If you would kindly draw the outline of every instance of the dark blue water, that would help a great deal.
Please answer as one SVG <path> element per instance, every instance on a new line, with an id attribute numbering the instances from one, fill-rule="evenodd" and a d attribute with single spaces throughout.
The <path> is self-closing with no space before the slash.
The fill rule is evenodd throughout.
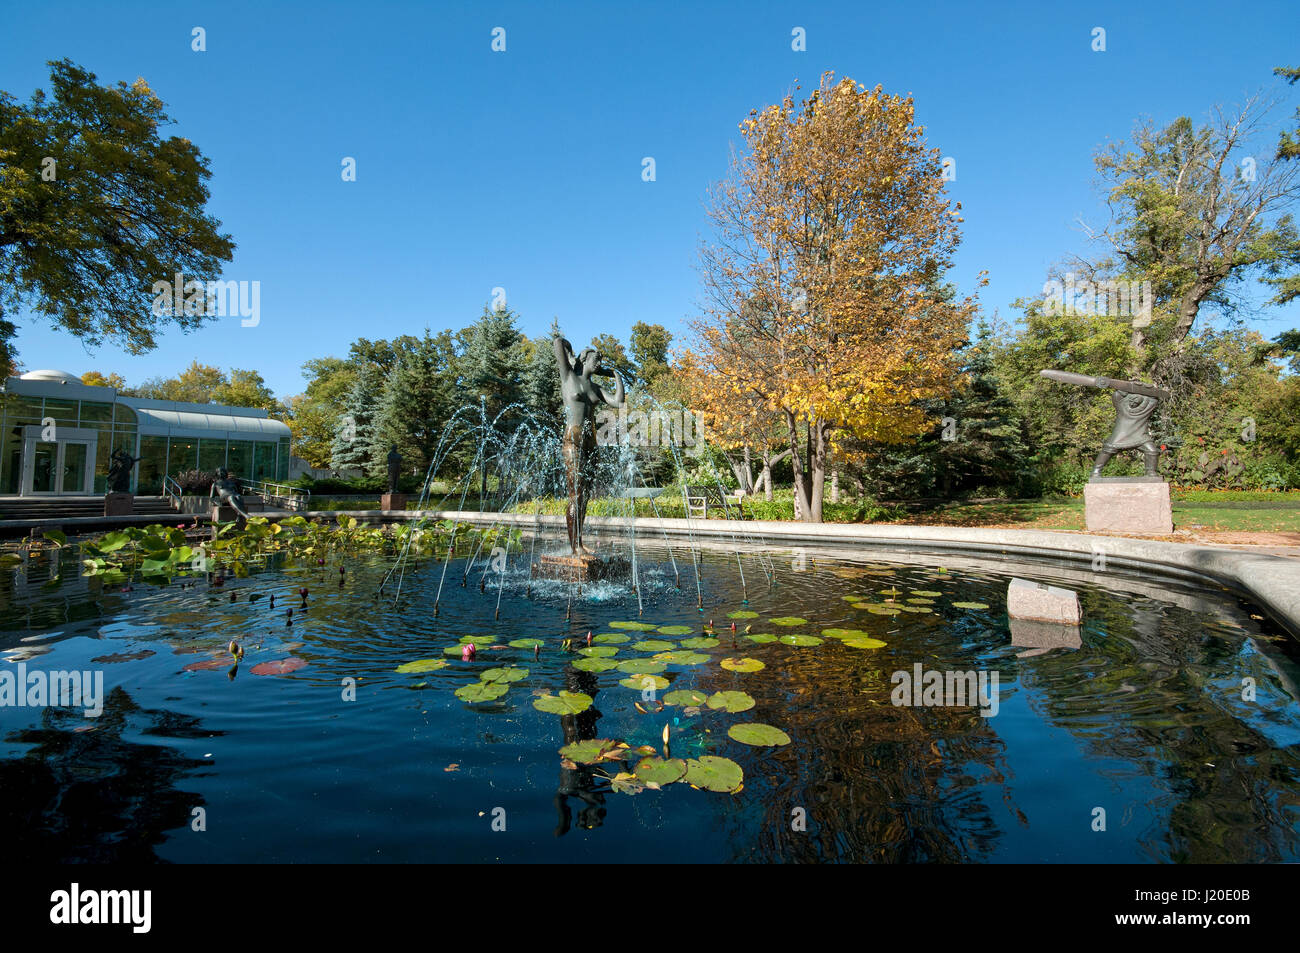
<path id="1" fill-rule="evenodd" d="M 48 588 L 42 564 L 0 575 L 1 652 L 5 669 L 102 671 L 107 694 L 104 713 L 93 720 L 77 709 L 0 707 L 0 815 L 12 860 L 313 861 L 1294 861 L 1300 858 L 1297 666 L 1292 645 L 1225 593 L 1170 591 L 1167 598 L 1078 585 L 1087 621 L 1077 642 L 1051 646 L 1041 632 L 1009 625 L 1004 606 L 1007 578 L 992 571 L 821 558 L 797 572 L 780 562 L 772 588 L 755 560 L 744 562 L 750 602 L 743 607 L 736 559 L 720 553 L 701 554 L 702 613 L 689 557 L 679 550 L 680 591 L 664 550 L 642 550 L 642 617 L 630 588 L 601 584 L 570 601 L 571 587 L 552 583 L 525 593 L 526 577 L 512 570 L 498 605 L 494 583 L 480 590 L 477 568 L 462 588 L 463 561 L 451 564 L 437 617 L 431 607 L 443 564 L 429 561 L 405 579 L 401 604 L 374 597 L 386 561 L 368 556 L 319 568 L 268 571 L 221 585 L 135 585 L 125 593 L 69 574 Z M 670 689 L 744 690 L 756 701 L 747 712 L 636 709 L 643 693 L 619 684 L 626 672 L 578 672 L 560 642 L 636 619 L 691 626 L 690 635 L 645 634 L 671 643 L 693 637 L 712 618 L 721 642 L 705 665 L 667 667 Z M 667 723 L 673 757 L 727 756 L 743 767 L 745 785 L 735 795 L 693 789 L 682 782 L 633 795 L 612 791 L 607 779 L 619 766 L 564 768 L 557 749 L 582 737 L 658 746 Z M 999 674 L 999 708 L 991 718 L 972 707 L 908 707 L 891 703 L 891 674 L 928 668 Z M 851 626 L 888 643 L 881 649 L 852 648 L 833 639 L 808 647 L 745 641 L 743 627 L 777 635 Z M 505 663 L 530 670 L 497 702 L 465 705 L 452 692 Z M 545 714 L 531 705 L 538 694 L 564 689 L 592 694 L 594 707 L 576 717 Z M 750 747 L 727 737 L 738 721 L 773 724 L 792 738 L 784 747 Z M 231 637 L 246 647 L 241 665 L 186 671 L 186 666 L 220 657 Z M 895 601 L 925 611 L 873 614 L 842 599 L 885 602 Z M 441 671 L 398 675 L 397 666 L 423 657 L 451 660 Z M 286 675 L 253 674 L 261 662 L 290 657 L 307 663 Z M 759 673 L 727 672 L 718 660 L 744 656 L 764 662 Z M 443 654 L 466 635 L 482 650 L 473 662 Z M 614 660 L 650 657 L 629 631 Z M 545 640 L 544 650 L 492 648 L 528 636 Z M 761 615 L 738 622 L 735 647 L 727 613 L 744 607 Z M 770 619 L 801 616 L 807 623 L 782 629 Z M 1243 679 L 1253 679 L 1254 700 L 1243 700 Z M 309 589 L 305 614 L 296 591 Z"/>

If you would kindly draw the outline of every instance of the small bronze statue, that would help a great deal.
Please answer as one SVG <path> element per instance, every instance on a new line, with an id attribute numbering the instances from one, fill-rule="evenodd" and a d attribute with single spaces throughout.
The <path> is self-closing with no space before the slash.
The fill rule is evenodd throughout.
<path id="1" fill-rule="evenodd" d="M 1053 370 L 1041 370 L 1041 376 L 1062 382 L 1114 390 L 1112 399 L 1116 412 L 1116 420 L 1111 433 L 1096 456 L 1091 473 L 1091 479 L 1099 479 L 1103 468 L 1116 452 L 1138 448 L 1143 454 L 1145 473 L 1147 477 L 1158 477 L 1159 450 L 1149 429 L 1149 421 L 1160 401 L 1169 399 L 1170 395 L 1168 391 L 1136 381 L 1124 381 L 1101 377 L 1094 377 Z"/>
<path id="2" fill-rule="evenodd" d="M 216 472 L 216 478 L 213 483 L 210 492 L 210 498 L 216 498 L 219 505 L 232 507 L 243 520 L 249 519 L 249 515 L 245 509 L 239 480 L 230 474 L 226 468 L 220 466 Z"/>
<path id="3" fill-rule="evenodd" d="M 387 457 L 388 489 L 388 494 L 396 494 L 398 491 L 398 484 L 403 458 L 398 451 L 396 444 L 393 444 Z"/>
<path id="4" fill-rule="evenodd" d="M 552 341 L 560 377 L 566 424 L 561 445 L 565 467 L 568 501 L 565 517 L 572 555 L 591 554 L 582 544 L 582 528 L 594 479 L 592 460 L 596 446 L 593 412 L 601 403 L 619 408 L 625 399 L 624 382 L 615 372 L 602 367 L 599 351 L 588 347 L 575 357 L 571 344 L 558 335 Z M 596 376 L 613 376 L 617 387 L 612 396 L 592 379 Z"/>
<path id="5" fill-rule="evenodd" d="M 141 458 L 133 457 L 123 449 L 117 448 L 110 456 L 110 463 L 107 473 L 107 484 L 109 492 L 118 493 L 129 493 L 131 473 L 134 466 Z"/>

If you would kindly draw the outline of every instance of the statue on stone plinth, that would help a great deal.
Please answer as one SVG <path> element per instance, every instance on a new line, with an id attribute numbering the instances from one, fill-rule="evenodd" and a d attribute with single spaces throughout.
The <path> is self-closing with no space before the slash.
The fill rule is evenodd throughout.
<path id="1" fill-rule="evenodd" d="M 594 410 L 602 404 L 618 407 L 623 404 L 625 396 L 623 381 L 614 371 L 602 367 L 600 353 L 594 348 L 586 348 L 576 357 L 569 342 L 558 335 L 552 340 L 560 377 L 566 424 L 561 445 L 565 468 L 568 503 L 565 516 L 570 546 L 574 555 L 591 553 L 582 544 L 582 528 L 594 478 L 593 460 L 596 444 L 594 428 Z M 597 376 L 613 376 L 617 385 L 613 395 L 592 379 Z"/>
<path id="2" fill-rule="evenodd" d="M 109 492 L 120 493 L 129 493 L 131 473 L 134 466 L 141 458 L 133 457 L 123 449 L 117 448 L 110 456 L 110 463 L 107 473 L 107 484 Z"/>
<path id="3" fill-rule="evenodd" d="M 234 509 L 239 516 L 247 520 L 249 516 L 245 509 L 239 480 L 230 474 L 226 468 L 221 467 L 216 470 L 216 478 L 213 483 L 210 492 L 210 498 L 215 498 L 220 506 L 228 506 Z"/>
<path id="4" fill-rule="evenodd" d="M 398 484 L 403 458 L 398 451 L 396 444 L 393 444 L 387 457 L 388 489 L 388 494 L 396 494 L 398 491 Z"/>
<path id="5" fill-rule="evenodd" d="M 1160 451 L 1150 431 L 1149 421 L 1160 401 L 1169 399 L 1170 395 L 1168 391 L 1137 381 L 1124 381 L 1101 377 L 1095 377 L 1054 370 L 1041 370 L 1040 376 L 1063 382 L 1113 390 L 1112 399 L 1116 412 L 1116 420 L 1111 433 L 1096 456 L 1090 476 L 1093 480 L 1100 478 L 1102 470 L 1116 452 L 1131 449 L 1139 449 L 1143 455 L 1146 477 L 1159 477 L 1157 466 Z"/>

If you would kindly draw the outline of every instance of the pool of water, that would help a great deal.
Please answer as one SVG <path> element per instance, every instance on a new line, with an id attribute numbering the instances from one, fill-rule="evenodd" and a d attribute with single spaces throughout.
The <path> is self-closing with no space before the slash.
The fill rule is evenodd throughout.
<path id="1" fill-rule="evenodd" d="M 622 586 L 527 585 L 527 572 L 464 576 L 465 561 L 419 563 L 405 576 L 400 603 L 375 591 L 390 560 L 364 556 L 307 568 L 276 568 L 216 585 L 205 579 L 109 588 L 67 572 L 52 584 L 42 563 L 0 573 L 0 670 L 103 672 L 103 713 L 95 719 L 72 707 L 0 707 L 0 812 L 11 860 L 216 862 L 423 861 L 1259 862 L 1300 860 L 1300 715 L 1295 645 L 1231 594 L 1118 578 L 1073 580 L 1087 620 L 1076 635 L 1007 620 L 1005 567 L 928 557 L 785 555 L 769 581 L 758 559 L 701 551 L 698 588 L 690 554 L 640 547 L 640 593 Z M 634 793 L 614 789 L 610 777 L 639 763 L 641 745 L 661 749 L 666 725 L 672 758 L 726 757 L 744 771 L 741 790 L 728 794 L 675 783 Z M 654 700 L 621 682 L 629 672 L 576 670 L 587 632 L 627 636 L 603 641 L 615 662 L 649 658 L 664 647 L 638 643 L 716 637 L 699 664 L 668 663 Z M 974 672 L 997 704 L 895 704 L 919 664 L 922 673 Z M 454 691 L 505 665 L 528 670 L 500 699 L 468 705 Z M 666 692 L 745 692 L 754 707 L 737 713 L 681 704 L 658 708 Z M 558 749 L 582 738 L 623 742 L 626 761 L 566 765 Z M 586 693 L 594 704 L 579 715 L 546 714 L 532 702 L 561 690 Z M 790 743 L 759 747 L 734 740 L 727 730 L 745 722 L 775 726 Z M 866 634 L 807 645 L 747 638 L 751 635 L 821 635 L 824 629 L 851 628 Z M 403 664 L 430 657 L 450 663 L 435 671 L 398 673 Z M 444 651 L 468 636 L 479 650 L 474 661 Z M 307 663 L 278 675 L 256 667 L 283 658 Z M 610 625 L 637 621 L 689 631 L 641 632 Z M 723 658 L 757 659 L 758 672 L 728 670 Z M 234 637 L 246 651 L 237 668 L 223 648 Z M 545 643 L 539 654 L 507 643 L 534 636 Z M 446 564 L 438 615 L 431 608 Z"/>

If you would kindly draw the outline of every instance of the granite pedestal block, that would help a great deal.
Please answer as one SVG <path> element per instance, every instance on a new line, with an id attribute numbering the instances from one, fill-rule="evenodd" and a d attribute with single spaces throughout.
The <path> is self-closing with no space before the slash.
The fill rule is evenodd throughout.
<path id="1" fill-rule="evenodd" d="M 132 515 L 134 510 L 134 495 L 126 492 L 108 492 L 104 498 L 104 516 L 112 517 Z"/>
<path id="2" fill-rule="evenodd" d="M 1086 527 L 1087 531 L 1159 535 L 1169 535 L 1173 533 L 1171 500 L 1168 483 L 1159 477 L 1139 478 L 1095 478 L 1087 483 L 1084 490 Z"/>

